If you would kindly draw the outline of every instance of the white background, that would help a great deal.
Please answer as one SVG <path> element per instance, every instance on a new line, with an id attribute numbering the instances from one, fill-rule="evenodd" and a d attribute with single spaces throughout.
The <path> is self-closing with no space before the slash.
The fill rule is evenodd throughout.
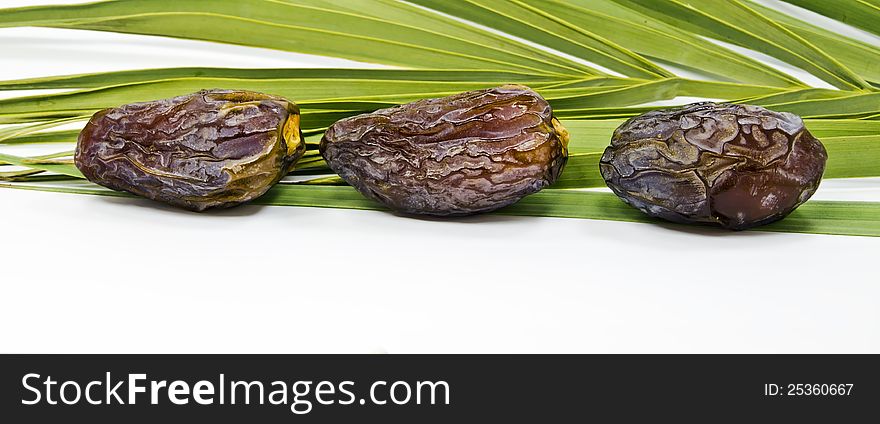
<path id="1" fill-rule="evenodd" d="M 655 225 L 567 219 L 484 216 L 452 220 L 402 218 L 382 212 L 251 206 L 204 214 L 184 212 L 145 201 L 1 189 L 0 194 L 0 353 L 100 352 L 656 352 L 880 352 L 880 279 L 877 272 L 880 238 L 673 229 Z M 241 47 L 152 37 L 48 29 L 0 28 L 0 80 L 69 73 L 175 66 L 237 66 L 270 67 L 368 66 L 348 61 Z M 824 181 L 816 199 L 880 200 L 880 179 Z M 865 34 L 825 22 L 826 26 L 876 42 Z M 1 6 L 51 3 L 5 0 Z M 24 153 L 6 146 L 3 152 Z"/>

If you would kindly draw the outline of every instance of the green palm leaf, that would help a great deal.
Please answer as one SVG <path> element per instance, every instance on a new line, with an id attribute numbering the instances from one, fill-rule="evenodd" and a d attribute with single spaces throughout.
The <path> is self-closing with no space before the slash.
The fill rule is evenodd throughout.
<path id="1" fill-rule="evenodd" d="M 394 71 L 390 79 L 381 79 L 386 71 L 372 71 L 366 76 L 353 71 L 329 70 L 324 78 L 297 76 L 285 78 L 185 77 L 151 80 L 148 71 L 121 75 L 114 73 L 107 74 L 108 80 L 126 83 L 62 93 L 0 100 L 0 123 L 30 122 L 42 115 L 48 119 L 89 114 L 107 107 L 194 92 L 207 87 L 218 87 L 266 92 L 295 99 L 306 114 L 328 111 L 350 111 L 348 115 L 429 97 L 437 97 L 459 92 L 504 84 L 505 80 L 487 81 L 428 81 L 415 79 L 424 75 L 445 74 L 438 71 L 417 71 L 407 79 L 404 75 L 407 71 Z M 559 82 L 539 79 L 519 81 L 530 85 L 545 97 L 562 117 L 567 109 L 581 109 L 596 106 L 626 106 L 679 96 L 696 96 L 714 98 L 727 98 L 737 96 L 765 96 L 782 92 L 781 88 L 675 78 L 650 80 L 597 77 L 580 80 L 578 84 L 564 88 L 542 88 L 558 86 Z M 100 75 L 87 75 L 0 83 L 0 87 L 11 89 L 24 87 L 57 88 L 61 86 L 68 88 L 79 85 L 92 86 Z M 316 115 L 320 121 L 302 120 L 307 129 L 325 128 L 328 121 L 324 115 Z M 170 73 L 161 69 L 156 76 Z M 314 76 L 321 70 L 311 70 L 310 75 Z M 507 75 L 494 73 L 486 77 Z M 513 74 L 525 79 L 525 75 Z"/>
<path id="2" fill-rule="evenodd" d="M 880 36 L 880 3 L 876 0 L 840 0 L 832 1 L 810 0 L 782 0 L 789 3 L 797 5 L 814 11 L 820 14 L 876 34 Z"/>
<path id="3" fill-rule="evenodd" d="M 0 10 L 0 27 L 33 26 L 94 30 L 188 38 L 328 56 L 407 68 L 403 69 L 269 69 L 191 68 L 156 69 L 36 78 L 0 82 L 0 90 L 71 89 L 63 93 L 0 99 L 0 124 L 23 124 L 0 128 L 0 146 L 54 143 L 65 148 L 76 139 L 77 130 L 50 130 L 59 125 L 81 121 L 97 110 L 126 103 L 168 97 L 214 87 L 246 89 L 282 95 L 300 103 L 308 151 L 292 173 L 297 179 L 283 182 L 255 203 L 268 205 L 382 209 L 333 176 L 316 149 L 322 130 L 340 118 L 421 98 L 510 83 L 528 84 L 546 97 L 571 134 L 569 163 L 556 185 L 496 213 L 657 223 L 607 193 L 581 190 L 604 185 L 596 164 L 613 131 L 626 118 L 655 108 L 644 104 L 686 96 L 756 104 L 805 116 L 806 127 L 824 142 L 829 152 L 825 178 L 880 177 L 880 96 L 869 82 L 880 82 L 880 49 L 746 0 L 686 2 L 682 0 L 479 0 L 455 1 L 413 0 L 413 4 L 392 0 L 246 0 L 234 1 L 182 0 L 121 0 L 89 4 Z M 128 196 L 85 182 L 65 151 L 32 157 L 0 153 L 0 187 L 101 195 Z M 880 203 L 810 201 L 784 220 L 758 230 L 773 231 L 880 236 Z M 875 33 L 879 16 L 876 0 L 851 0 L 833 3 L 808 0 L 791 0 L 796 4 Z M 815 88 L 752 58 L 705 40 L 706 36 L 761 52 L 811 73 L 841 90 Z M 467 20 L 529 41 L 524 42 L 472 25 Z M 675 77 L 677 69 L 714 81 Z M 624 76 L 607 75 L 586 63 L 594 63 Z M 568 54 L 558 55 L 540 45 Z"/>
<path id="4" fill-rule="evenodd" d="M 684 28 L 698 34 L 706 35 L 724 41 L 760 51 L 802 68 L 836 87 L 843 89 L 874 89 L 871 85 L 831 56 L 800 36 L 741 1 L 737 0 L 705 0 L 698 2 L 686 3 L 679 0 L 656 1 L 646 0 L 615 0 L 622 4 L 657 16 L 668 23 Z"/>
<path id="5" fill-rule="evenodd" d="M 507 71 L 463 70 L 398 70 L 310 68 L 302 69 L 251 69 L 229 68 L 166 68 L 97 73 L 33 78 L 9 81 L 0 81 L 0 90 L 57 89 L 75 89 L 98 88 L 157 81 L 199 78 L 208 78 L 242 80 L 346 80 L 391 82 L 395 81 L 418 82 L 428 85 L 433 82 L 442 83 L 463 83 L 474 82 L 490 84 L 519 83 L 536 85 L 558 83 L 560 77 Z M 584 81 L 593 81 L 597 84 L 617 85 L 629 79 L 599 77 L 586 77 Z"/>
<path id="6" fill-rule="evenodd" d="M 440 33 L 405 23 L 370 17 L 319 6 L 311 6 L 308 1 L 293 3 L 257 0 L 241 0 L 234 2 L 222 2 L 206 0 L 121 0 L 117 1 L 77 5 L 7 9 L 0 16 L 0 26 L 42 26 L 156 35 L 206 40 L 351 59 L 366 62 L 421 68 L 508 69 L 549 72 L 567 75 L 597 74 L 593 70 L 578 63 L 559 58 L 550 62 L 543 51 L 508 42 L 490 34 L 483 36 L 496 40 L 495 45 L 485 44 L 482 39 L 462 38 L 479 30 L 470 27 L 466 32 Z M 444 19 L 437 14 L 429 19 Z"/>
<path id="7" fill-rule="evenodd" d="M 514 205 L 493 213 L 501 215 L 573 218 L 660 224 L 675 229 L 693 228 L 652 219 L 622 202 L 614 194 L 606 193 L 548 189 L 526 198 Z M 797 209 L 787 218 L 772 224 L 756 228 L 751 231 L 785 232 L 865 236 L 880 236 L 880 202 L 811 201 Z M 322 207 L 367 210 L 386 210 L 383 206 L 364 197 L 351 187 L 340 186 L 278 185 L 252 203 L 260 205 Z M 0 187 L 67 193 L 122 197 L 132 196 L 90 184 L 70 184 L 63 186 L 56 185 L 0 183 Z M 706 232 L 723 231 L 706 227 Z"/>
<path id="8" fill-rule="evenodd" d="M 415 0 L 414 3 L 480 23 L 519 37 L 550 47 L 577 57 L 582 57 L 625 75 L 638 78 L 657 78 L 674 76 L 661 67 L 597 34 L 573 27 L 553 16 L 542 11 L 540 7 L 535 7 L 519 1 L 481 0 L 457 1 L 427 0 Z"/>
<path id="9" fill-rule="evenodd" d="M 582 46 L 590 43 L 604 45 L 630 55 L 637 54 L 639 63 L 649 57 L 721 78 L 760 85 L 781 86 L 802 85 L 797 80 L 772 68 L 726 49 L 711 44 L 702 39 L 606 0 L 573 1 L 521 0 L 510 6 L 503 2 L 452 2 L 436 0 L 417 0 L 417 3 L 468 19 L 592 61 L 633 77 L 639 76 L 603 60 L 602 55 Z M 515 19 L 510 12 L 527 9 L 534 19 Z M 670 76 L 660 63 L 660 70 L 649 68 L 654 73 Z"/>
<path id="10" fill-rule="evenodd" d="M 844 65 L 876 86 L 880 85 L 880 48 L 854 39 L 842 36 L 818 26 L 811 24 L 750 1 L 749 6 L 771 18 L 799 36 L 807 40 L 822 51 L 833 53 L 834 58 Z"/>

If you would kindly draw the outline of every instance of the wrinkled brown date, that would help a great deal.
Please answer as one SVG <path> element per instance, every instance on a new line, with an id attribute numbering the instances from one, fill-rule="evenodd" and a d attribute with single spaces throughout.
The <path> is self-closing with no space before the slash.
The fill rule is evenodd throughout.
<path id="1" fill-rule="evenodd" d="M 495 88 L 473 91 L 442 98 L 428 99 L 341 120 L 327 130 L 320 144 L 320 150 L 331 169 L 366 196 L 404 213 L 446 216 L 486 212 L 509 205 L 553 183 L 562 171 L 567 155 L 568 133 L 553 116 L 550 106 L 542 97 L 525 86 L 508 85 Z"/>
<path id="2" fill-rule="evenodd" d="M 617 129 L 600 162 L 600 171 L 608 186 L 623 200 L 649 215 L 683 223 L 709 223 L 736 230 L 762 225 L 781 219 L 807 200 L 817 189 L 824 170 L 827 154 L 822 144 L 807 131 L 799 117 L 789 113 L 779 113 L 756 106 L 746 105 L 718 104 L 705 102 L 672 109 L 655 111 L 630 119 Z"/>
<path id="3" fill-rule="evenodd" d="M 80 134 L 75 155 L 75 164 L 88 180 L 115 190 L 120 190 L 187 209 L 201 211 L 208 208 L 233 206 L 259 197 L 282 178 L 306 150 L 299 126 L 299 110 L 295 104 L 283 98 L 248 91 L 209 90 L 169 99 L 127 105 L 101 111 L 95 114 Z"/>

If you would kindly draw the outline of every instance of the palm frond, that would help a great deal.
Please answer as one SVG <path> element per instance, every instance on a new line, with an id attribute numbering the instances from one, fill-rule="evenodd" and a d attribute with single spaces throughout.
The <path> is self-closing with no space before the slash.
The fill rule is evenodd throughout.
<path id="1" fill-rule="evenodd" d="M 85 182 L 68 157 L 78 130 L 54 128 L 82 121 L 98 110 L 127 103 L 169 97 L 214 87 L 260 91 L 289 97 L 301 105 L 309 150 L 293 172 L 297 182 L 280 184 L 255 203 L 269 205 L 381 209 L 333 176 L 315 149 L 324 129 L 337 119 L 405 102 L 508 83 L 528 84 L 546 97 L 571 133 L 570 160 L 558 184 L 497 213 L 656 223 L 607 193 L 582 190 L 604 186 L 596 164 L 614 129 L 628 117 L 656 108 L 651 103 L 693 97 L 749 103 L 802 115 L 809 130 L 826 144 L 829 154 L 825 178 L 880 177 L 880 47 L 841 35 L 749 0 L 470 0 L 466 1 L 326 0 L 120 0 L 76 5 L 0 9 L 0 27 L 36 26 L 187 38 L 349 59 L 397 69 L 277 69 L 187 68 L 133 70 L 0 81 L 0 90 L 62 89 L 66 92 L 0 99 L 0 147 L 43 144 L 59 150 L 53 154 L 29 157 L 0 153 L 0 187 L 99 195 L 128 196 Z M 880 236 L 880 203 L 810 201 L 784 220 L 759 230 Z M 786 0 L 791 3 L 876 34 L 880 15 L 876 0 L 828 2 L 809 0 Z M 810 73 L 837 89 L 813 87 L 749 55 L 751 49 Z"/>

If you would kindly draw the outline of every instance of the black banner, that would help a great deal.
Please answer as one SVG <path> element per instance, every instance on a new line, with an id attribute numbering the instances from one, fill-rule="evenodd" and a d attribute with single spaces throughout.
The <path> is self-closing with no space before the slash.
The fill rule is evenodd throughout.
<path id="1" fill-rule="evenodd" d="M 92 423 L 171 422 L 317 422 L 338 423 L 353 419 L 371 422 L 450 422 L 454 420 L 484 420 L 488 422 L 631 422 L 635 420 L 673 419 L 677 422 L 714 422 L 735 419 L 761 423 L 773 419 L 848 422 L 876 421 L 880 407 L 880 373 L 877 356 L 859 355 L 340 355 L 2 355 L 0 412 L 18 422 L 88 422 Z"/>

